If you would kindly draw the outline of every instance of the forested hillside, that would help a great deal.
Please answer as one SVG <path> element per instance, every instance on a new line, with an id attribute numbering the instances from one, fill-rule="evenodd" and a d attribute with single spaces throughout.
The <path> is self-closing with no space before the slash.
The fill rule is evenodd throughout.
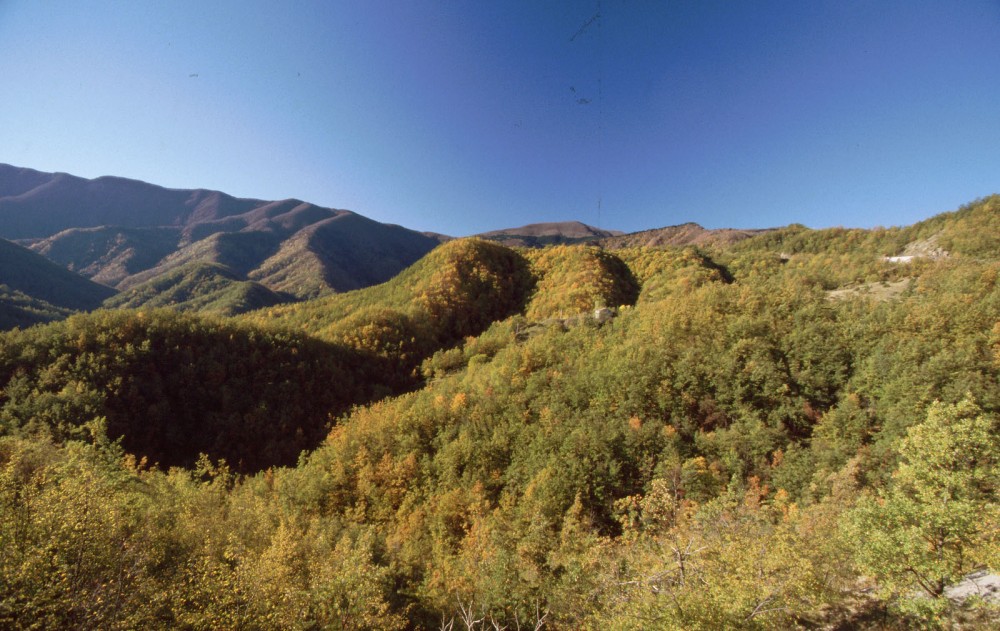
<path id="1" fill-rule="evenodd" d="M 119 293 L 104 302 L 104 306 L 111 308 L 170 307 L 178 310 L 208 312 L 224 315 L 232 315 L 293 300 L 289 295 L 277 293 L 256 282 L 242 280 L 227 267 L 217 264 L 194 262 L 154 277 Z"/>
<path id="2" fill-rule="evenodd" d="M 13 628 L 372 629 L 991 629 L 1000 622 L 997 599 L 957 596 L 952 587 L 971 573 L 1000 571 L 1000 197 L 992 196 L 912 226 L 877 230 L 785 228 L 695 247 L 562 245 L 530 251 L 472 238 L 445 243 L 386 284 L 305 302 L 267 307 L 233 318 L 152 311 L 99 312 L 0 336 L 0 626 Z"/>

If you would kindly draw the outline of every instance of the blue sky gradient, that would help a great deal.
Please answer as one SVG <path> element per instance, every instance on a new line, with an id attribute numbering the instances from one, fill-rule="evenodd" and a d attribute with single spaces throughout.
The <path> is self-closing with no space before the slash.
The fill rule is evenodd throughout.
<path id="1" fill-rule="evenodd" d="M 1000 190 L 1000 1 L 660 2 L 638 0 L 450 2 L 392 0 L 281 2 L 259 0 L 142 2 L 0 0 L 0 162 L 85 176 L 121 175 L 171 187 L 218 189 L 237 196 L 270 199 L 294 197 L 417 229 L 460 235 L 542 221 L 576 220 L 630 232 L 692 221 L 708 227 L 771 227 L 797 222 L 814 227 L 908 224 Z"/>

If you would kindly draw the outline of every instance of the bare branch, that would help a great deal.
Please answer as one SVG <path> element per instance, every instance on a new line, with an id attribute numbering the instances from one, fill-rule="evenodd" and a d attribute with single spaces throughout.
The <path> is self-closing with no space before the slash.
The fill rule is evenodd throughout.
<path id="1" fill-rule="evenodd" d="M 477 619 L 475 617 L 474 599 L 471 598 L 467 606 L 460 598 L 456 598 L 460 612 L 460 618 L 467 631 L 473 631 L 485 620 L 485 615 Z"/>

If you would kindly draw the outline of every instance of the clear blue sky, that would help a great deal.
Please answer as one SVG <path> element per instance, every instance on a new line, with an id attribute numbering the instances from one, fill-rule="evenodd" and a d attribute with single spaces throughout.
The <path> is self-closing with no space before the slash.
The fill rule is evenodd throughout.
<path id="1" fill-rule="evenodd" d="M 695 221 L 707 227 L 766 227 L 798 222 L 815 227 L 909 224 L 1000 190 L 1000 1 L 722 2 L 614 0 L 592 1 L 491 1 L 325 0 L 314 2 L 172 0 L 165 2 L 0 0 L 0 162 L 85 176 L 122 175 L 176 188 L 212 188 L 243 197 L 274 199 L 293 197 L 421 230 L 460 235 L 540 221 L 578 220 L 625 232 Z"/>

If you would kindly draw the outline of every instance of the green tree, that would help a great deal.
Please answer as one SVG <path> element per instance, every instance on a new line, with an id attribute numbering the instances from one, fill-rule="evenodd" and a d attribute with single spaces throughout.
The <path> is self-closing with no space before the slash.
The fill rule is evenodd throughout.
<path id="1" fill-rule="evenodd" d="M 894 473 L 889 487 L 878 495 L 863 498 L 846 519 L 846 533 L 855 546 L 859 566 L 876 578 L 888 597 L 900 596 L 905 609 L 921 603 L 912 596 L 920 592 L 936 600 L 932 608 L 942 607 L 945 587 L 995 554 L 998 534 L 988 524 L 996 522 L 1000 456 L 1000 437 L 995 419 L 984 414 L 976 404 L 967 399 L 956 405 L 932 404 L 925 422 L 911 427 L 900 446 L 900 462 Z"/>

